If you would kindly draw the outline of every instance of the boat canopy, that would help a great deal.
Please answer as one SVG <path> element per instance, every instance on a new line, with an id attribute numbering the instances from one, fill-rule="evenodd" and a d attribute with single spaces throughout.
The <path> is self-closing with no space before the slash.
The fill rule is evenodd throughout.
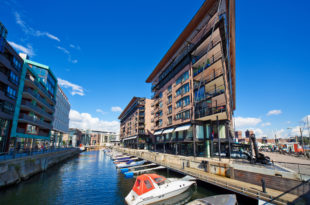
<path id="1" fill-rule="evenodd" d="M 167 179 L 163 177 L 156 174 L 145 174 L 138 176 L 134 185 L 133 189 L 132 189 L 137 195 L 141 195 L 145 193 L 154 189 L 155 188 L 153 182 L 154 182 L 157 184 L 162 182 L 166 180 Z"/>

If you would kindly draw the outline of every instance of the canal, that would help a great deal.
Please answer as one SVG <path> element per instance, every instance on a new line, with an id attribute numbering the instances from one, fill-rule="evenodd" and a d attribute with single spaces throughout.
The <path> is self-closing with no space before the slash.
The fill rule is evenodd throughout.
<path id="1" fill-rule="evenodd" d="M 91 151 L 82 153 L 78 156 L 59 165 L 54 166 L 45 172 L 32 177 L 32 178 L 17 185 L 0 190 L 0 205 L 23 204 L 29 205 L 40 204 L 49 205 L 72 204 L 110 204 L 121 205 L 125 204 L 124 199 L 131 189 L 134 183 L 135 179 L 126 179 L 121 173 L 117 171 L 113 163 L 109 157 L 105 155 L 103 151 Z M 228 194 L 225 191 L 201 182 L 193 193 L 191 200 L 217 194 Z M 159 171 L 158 174 L 168 177 L 181 177 L 183 176 L 173 172 Z M 239 196 L 238 199 L 239 204 L 248 204 L 250 201 Z M 251 200 L 251 204 L 256 202 Z"/>

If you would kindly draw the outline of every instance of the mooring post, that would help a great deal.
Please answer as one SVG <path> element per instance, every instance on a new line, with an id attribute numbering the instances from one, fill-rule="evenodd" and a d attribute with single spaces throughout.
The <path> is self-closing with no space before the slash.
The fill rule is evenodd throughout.
<path id="1" fill-rule="evenodd" d="M 263 193 L 266 193 L 266 185 L 264 179 L 261 179 L 262 185 L 262 189 Z"/>

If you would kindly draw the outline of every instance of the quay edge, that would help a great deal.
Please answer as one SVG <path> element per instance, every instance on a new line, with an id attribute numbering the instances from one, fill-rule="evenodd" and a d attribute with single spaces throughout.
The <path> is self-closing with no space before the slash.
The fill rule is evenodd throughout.
<path id="1" fill-rule="evenodd" d="M 64 150 L 56 152 L 49 153 L 31 156 L 26 157 L 22 158 L 8 160 L 6 161 L 0 162 L 0 188 L 4 188 L 8 186 L 20 183 L 20 182 L 28 179 L 32 176 L 39 173 L 44 171 L 53 166 L 79 154 L 82 151 L 79 149 L 70 149 L 68 150 Z"/>

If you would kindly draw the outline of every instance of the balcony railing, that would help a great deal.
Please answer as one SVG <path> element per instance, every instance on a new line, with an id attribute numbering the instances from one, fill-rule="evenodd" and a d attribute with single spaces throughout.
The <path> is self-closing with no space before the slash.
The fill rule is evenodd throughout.
<path id="1" fill-rule="evenodd" d="M 48 129 L 52 129 L 52 125 L 51 123 L 47 123 L 33 116 L 30 116 L 26 114 L 21 114 L 20 117 L 21 120 L 24 120 L 37 125 L 37 126 L 41 126 L 46 128 Z"/>
<path id="2" fill-rule="evenodd" d="M 204 92 L 206 93 L 201 94 L 195 95 L 195 101 L 198 102 L 202 101 L 215 97 L 224 93 L 225 93 L 225 88 L 223 84 L 222 86 L 216 87 L 216 89 L 209 91 Z"/>
<path id="3" fill-rule="evenodd" d="M 197 54 L 193 56 L 192 61 L 193 66 L 196 62 L 197 62 L 205 55 L 213 48 L 221 41 L 221 39 L 220 35 L 219 35 L 215 37 L 212 41 L 208 43 L 208 45 Z M 195 74 L 194 75 L 195 77 Z"/>
<path id="4" fill-rule="evenodd" d="M 40 114 L 38 115 L 44 115 L 42 116 L 46 117 L 51 120 L 53 119 L 53 116 L 37 106 L 32 104 L 32 103 L 28 101 L 22 100 L 21 106 L 22 105 L 29 107 L 38 113 Z"/>
<path id="5" fill-rule="evenodd" d="M 201 66 L 197 68 L 194 68 L 193 75 L 194 77 L 201 73 L 203 71 L 212 65 L 220 59 L 221 59 L 222 55 L 222 52 L 220 51 L 216 53 L 206 60 L 206 62 L 204 66 Z"/>
<path id="6" fill-rule="evenodd" d="M 34 83 L 40 90 L 41 91 L 52 101 L 55 103 L 56 103 L 55 99 L 51 95 L 45 87 L 39 82 L 34 80 L 33 82 L 28 74 L 26 77 L 26 79 Z"/>
<path id="7" fill-rule="evenodd" d="M 212 115 L 224 112 L 226 111 L 226 105 L 218 105 L 220 106 L 212 107 L 206 107 L 196 108 L 195 111 L 195 117 L 196 119 L 201 118 L 203 117 Z"/>
<path id="8" fill-rule="evenodd" d="M 53 111 L 54 111 L 54 107 L 52 106 L 48 103 L 47 102 L 46 100 L 42 98 L 39 94 L 35 92 L 31 89 L 29 88 L 27 88 L 23 91 L 28 93 L 37 99 L 46 106 Z"/>
<path id="9" fill-rule="evenodd" d="M 223 74 L 223 72 L 222 67 L 220 67 L 216 69 L 215 70 L 211 75 L 204 77 L 202 81 L 201 80 L 201 84 L 199 81 L 194 81 L 194 89 L 196 89 L 200 86 L 198 85 L 202 86 L 211 82 Z"/>

